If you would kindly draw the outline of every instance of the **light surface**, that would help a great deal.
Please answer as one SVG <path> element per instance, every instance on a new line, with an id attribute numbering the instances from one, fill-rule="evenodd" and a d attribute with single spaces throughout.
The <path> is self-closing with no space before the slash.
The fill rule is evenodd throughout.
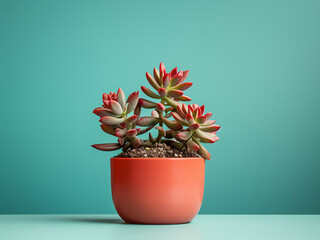
<path id="1" fill-rule="evenodd" d="M 60 240 L 69 239 L 111 240 L 115 239 L 120 240 L 124 239 L 137 240 L 178 240 L 195 239 L 200 240 L 204 239 L 217 240 L 268 240 L 320 240 L 320 215 L 198 215 L 191 223 L 176 225 L 140 225 L 126 224 L 116 215 L 2 215 L 0 218 L 0 239 L 11 240 Z"/>

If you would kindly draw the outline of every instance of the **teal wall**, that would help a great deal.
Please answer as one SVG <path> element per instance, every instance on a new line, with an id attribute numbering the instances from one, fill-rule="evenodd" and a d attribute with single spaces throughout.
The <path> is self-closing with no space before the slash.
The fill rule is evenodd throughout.
<path id="1" fill-rule="evenodd" d="M 185 92 L 197 103 L 206 105 L 221 126 L 220 141 L 207 147 L 214 156 L 213 160 L 207 162 L 205 194 L 201 213 L 320 213 L 320 105 L 320 1 L 253 1 L 166 1 L 72 1 L 68 0 L 50 1 L 0 1 L 1 34 L 0 41 L 1 98 L 0 213 L 115 213 L 112 203 L 110 188 L 109 158 L 116 153 L 104 153 L 91 148 L 90 144 L 113 141 L 99 129 L 98 118 L 91 113 L 93 108 L 100 105 L 102 92 L 116 91 L 119 86 L 127 93 L 146 83 L 145 73 L 163 61 L 168 68 L 191 69 L 189 80 L 194 81 L 194 86 Z"/>

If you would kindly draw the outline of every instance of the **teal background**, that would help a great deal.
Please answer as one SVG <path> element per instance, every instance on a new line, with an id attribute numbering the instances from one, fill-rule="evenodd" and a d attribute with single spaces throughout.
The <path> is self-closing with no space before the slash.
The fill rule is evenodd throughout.
<path id="1" fill-rule="evenodd" d="M 145 73 L 163 61 L 168 69 L 175 67 L 191 70 L 188 78 L 195 85 L 185 93 L 195 102 L 206 105 L 206 110 L 214 113 L 214 119 L 223 127 L 219 133 L 221 140 L 206 147 L 215 157 L 206 164 L 206 179 L 205 194 L 201 213 L 320 213 L 320 123 L 320 54 L 320 1 L 249 1 L 97 1 L 34 1 L 0 0 L 1 35 L 0 40 L 1 98 L 0 213 L 115 213 L 112 203 L 110 187 L 109 158 L 117 153 L 104 153 L 91 148 L 90 144 L 114 141 L 100 130 L 98 118 L 90 112 L 101 103 L 102 92 L 116 91 L 120 86 L 127 94 L 146 84 Z"/>

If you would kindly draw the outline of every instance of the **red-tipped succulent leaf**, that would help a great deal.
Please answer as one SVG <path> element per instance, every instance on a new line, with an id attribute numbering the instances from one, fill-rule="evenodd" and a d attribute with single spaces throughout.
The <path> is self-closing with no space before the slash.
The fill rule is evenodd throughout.
<path id="1" fill-rule="evenodd" d="M 92 147 L 102 151 L 113 151 L 121 148 L 121 145 L 117 143 L 106 143 L 104 144 L 96 144 L 92 145 Z"/>

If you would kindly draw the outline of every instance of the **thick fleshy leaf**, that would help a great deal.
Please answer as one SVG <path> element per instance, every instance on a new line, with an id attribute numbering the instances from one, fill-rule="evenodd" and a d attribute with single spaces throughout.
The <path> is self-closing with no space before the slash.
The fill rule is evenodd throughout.
<path id="1" fill-rule="evenodd" d="M 116 131 L 114 127 L 109 126 L 102 124 L 100 126 L 103 131 L 111 135 L 115 135 L 115 131 Z"/>
<path id="2" fill-rule="evenodd" d="M 108 108 L 106 109 L 110 110 L 110 101 L 112 100 L 103 100 L 103 101 L 105 108 Z"/>
<path id="3" fill-rule="evenodd" d="M 180 123 L 173 121 L 170 120 L 164 117 L 162 117 L 160 116 L 162 121 L 163 121 L 168 128 L 174 131 L 178 131 L 182 129 L 182 125 Z"/>
<path id="4" fill-rule="evenodd" d="M 151 113 L 151 116 L 155 118 L 159 118 L 159 113 L 155 110 L 154 109 Z"/>
<path id="5" fill-rule="evenodd" d="M 200 116 L 195 120 L 200 124 L 202 124 L 206 122 L 207 120 L 205 116 Z"/>
<path id="6" fill-rule="evenodd" d="M 191 139 L 187 141 L 186 146 L 187 144 L 187 149 L 188 151 L 192 151 L 196 152 L 201 148 Z"/>
<path id="7" fill-rule="evenodd" d="M 106 125 L 115 125 L 123 123 L 125 119 L 123 118 L 117 118 L 109 116 L 105 116 L 101 118 L 100 121 L 102 123 Z"/>
<path id="8" fill-rule="evenodd" d="M 214 142 L 218 141 L 220 138 L 215 135 L 217 134 L 213 133 L 212 134 L 212 135 Z M 200 142 L 207 143 L 209 143 L 205 140 L 200 139 Z"/>
<path id="9" fill-rule="evenodd" d="M 190 138 L 193 132 L 189 131 L 182 131 L 178 133 L 177 132 L 177 137 L 182 140 L 186 140 Z"/>
<path id="10" fill-rule="evenodd" d="M 188 112 L 190 110 L 192 112 L 196 110 L 199 106 L 198 104 L 194 104 L 186 106 L 188 107 Z"/>
<path id="11" fill-rule="evenodd" d="M 175 120 L 181 124 L 185 126 L 188 126 L 189 124 L 186 120 L 182 118 L 179 114 L 175 112 L 171 112 L 172 115 Z"/>
<path id="12" fill-rule="evenodd" d="M 125 129 L 123 129 L 117 128 L 115 134 L 117 137 L 122 138 L 126 136 L 126 134 L 127 130 Z"/>
<path id="13" fill-rule="evenodd" d="M 214 135 L 216 134 L 211 134 L 207 132 L 204 132 L 199 129 L 197 129 L 195 135 L 204 142 L 207 143 L 214 143 L 215 141 Z"/>
<path id="14" fill-rule="evenodd" d="M 117 143 L 106 143 L 104 144 L 96 144 L 92 145 L 92 147 L 102 151 L 113 151 L 121 148 L 121 145 Z"/>
<path id="15" fill-rule="evenodd" d="M 200 149 L 198 150 L 198 154 L 204 158 L 205 159 L 210 160 L 211 158 L 211 154 L 201 145 L 200 144 Z"/>
<path id="16" fill-rule="evenodd" d="M 110 103 L 110 108 L 112 112 L 118 115 L 122 114 L 123 110 L 120 104 L 117 102 L 113 100 L 111 100 Z"/>
<path id="17" fill-rule="evenodd" d="M 152 108 L 154 109 L 156 107 L 156 103 L 153 102 L 142 98 L 139 99 L 139 104 L 141 107 L 149 109 Z"/>
<path id="18" fill-rule="evenodd" d="M 174 87 L 174 89 L 180 90 L 183 91 L 191 87 L 193 84 L 192 82 L 186 82 L 181 84 L 180 84 Z"/>
<path id="19" fill-rule="evenodd" d="M 155 93 L 153 92 L 149 89 L 143 86 L 141 86 L 142 91 L 148 96 L 152 98 L 159 99 L 161 99 L 161 97 Z"/>
<path id="20" fill-rule="evenodd" d="M 170 118 L 172 115 L 170 111 L 169 113 L 168 113 L 165 115 L 163 116 L 166 118 Z"/>
<path id="21" fill-rule="evenodd" d="M 122 89 L 120 88 L 119 87 L 117 94 L 117 100 L 121 106 L 123 110 L 124 109 L 125 109 L 126 104 L 125 95 Z"/>
<path id="22" fill-rule="evenodd" d="M 165 89 L 169 86 L 170 82 L 170 78 L 169 74 L 165 74 L 163 78 L 163 88 L 165 88 Z"/>
<path id="23" fill-rule="evenodd" d="M 154 68 L 153 73 L 155 79 L 159 86 L 161 86 L 162 83 L 158 69 Z"/>
<path id="24" fill-rule="evenodd" d="M 149 126 L 157 122 L 158 121 L 157 118 L 153 117 L 142 117 L 137 121 L 137 125 L 140 126 Z"/>
<path id="25" fill-rule="evenodd" d="M 220 138 L 215 135 L 213 136 L 215 137 L 213 137 L 215 141 L 218 141 Z"/>
<path id="26" fill-rule="evenodd" d="M 134 94 L 128 103 L 127 109 L 126 112 L 128 114 L 132 112 L 136 107 L 138 103 L 139 97 L 139 92 L 135 92 Z"/>
<path id="27" fill-rule="evenodd" d="M 164 62 L 161 62 L 159 67 L 160 75 L 161 79 L 164 75 L 165 73 L 166 75 L 166 69 L 163 63 Z"/>
<path id="28" fill-rule="evenodd" d="M 173 107 L 169 107 L 165 109 L 165 111 L 166 113 L 170 111 L 173 111 L 175 109 Z"/>
<path id="29" fill-rule="evenodd" d="M 135 122 L 138 117 L 137 115 L 134 115 L 132 116 L 128 118 L 127 117 L 126 123 L 129 124 L 134 122 L 134 120 Z"/>
<path id="30" fill-rule="evenodd" d="M 205 107 L 205 105 L 202 105 L 200 108 L 200 115 L 203 115 Z"/>
<path id="31" fill-rule="evenodd" d="M 134 148 L 135 146 L 135 148 L 139 147 L 141 143 L 139 139 L 138 138 L 134 136 L 132 139 L 132 144 Z"/>
<path id="32" fill-rule="evenodd" d="M 207 113 L 203 116 L 205 116 L 207 120 L 209 120 L 213 114 L 211 113 Z"/>
<path id="33" fill-rule="evenodd" d="M 158 130 L 162 137 L 164 137 L 166 134 L 166 132 L 163 127 L 159 126 L 154 127 Z"/>
<path id="34" fill-rule="evenodd" d="M 93 113 L 101 117 L 106 116 L 115 116 L 115 114 L 103 107 L 99 107 L 95 109 L 94 109 Z"/>
<path id="35" fill-rule="evenodd" d="M 189 129 L 194 130 L 198 129 L 200 126 L 198 123 L 194 123 L 194 124 L 189 125 Z"/>
<path id="36" fill-rule="evenodd" d="M 125 139 L 123 138 L 118 138 L 118 142 L 122 147 L 124 145 Z"/>
<path id="37" fill-rule="evenodd" d="M 137 130 L 135 129 L 130 129 L 132 130 L 128 130 L 126 133 L 127 138 L 128 137 L 132 137 L 137 135 Z"/>
<path id="38" fill-rule="evenodd" d="M 191 124 L 195 123 L 195 121 L 192 116 L 192 115 L 188 113 L 187 115 L 186 113 L 186 120 Z"/>
<path id="39" fill-rule="evenodd" d="M 117 94 L 113 92 L 108 93 L 110 94 L 104 93 L 102 98 L 104 99 L 102 100 L 116 100 L 117 102 Z"/>
<path id="40" fill-rule="evenodd" d="M 183 109 L 183 106 L 186 104 L 181 104 L 183 105 L 178 105 L 177 108 L 177 112 L 180 116 L 180 117 L 184 119 L 185 117 L 185 113 Z"/>
<path id="41" fill-rule="evenodd" d="M 139 117 L 141 113 L 141 106 L 137 105 L 135 109 L 134 110 L 134 115 L 138 116 Z"/>
<path id="42" fill-rule="evenodd" d="M 135 92 L 134 92 L 132 93 L 131 93 L 127 99 L 126 103 L 127 102 L 128 103 L 132 98 L 135 94 Z"/>
<path id="43" fill-rule="evenodd" d="M 103 93 L 102 99 L 105 100 L 110 100 L 108 98 L 109 94 L 105 93 Z"/>
<path id="44" fill-rule="evenodd" d="M 168 97 L 177 98 L 183 95 L 183 92 L 179 90 L 169 90 L 167 93 L 167 95 Z"/>
<path id="45" fill-rule="evenodd" d="M 165 106 L 161 103 L 158 103 L 156 104 L 156 108 L 159 112 L 160 110 L 160 112 L 165 110 Z"/>
<path id="46" fill-rule="evenodd" d="M 201 107 L 197 104 L 192 104 L 195 110 L 196 109 Z"/>
<path id="47" fill-rule="evenodd" d="M 156 141 L 153 137 L 151 133 L 149 131 L 149 140 L 154 144 Z"/>
<path id="48" fill-rule="evenodd" d="M 206 132 L 215 132 L 219 130 L 220 128 L 220 126 L 218 125 L 213 125 L 215 124 L 208 126 L 200 127 L 200 130 Z"/>
<path id="49" fill-rule="evenodd" d="M 176 98 L 177 101 L 186 102 L 191 101 L 191 98 L 187 96 L 183 95 L 183 96 Z"/>
<path id="50" fill-rule="evenodd" d="M 193 113 L 193 117 L 194 119 L 198 118 L 199 115 L 200 117 L 200 108 L 196 108 L 194 112 Z"/>
<path id="51" fill-rule="evenodd" d="M 185 114 L 189 113 L 188 112 L 188 108 L 186 104 L 182 104 L 182 109 Z"/>
<path id="52" fill-rule="evenodd" d="M 189 73 L 189 70 L 185 71 L 183 71 L 183 75 L 181 81 L 181 82 L 185 80 L 187 77 Z"/>
<path id="53" fill-rule="evenodd" d="M 173 87 L 179 84 L 181 81 L 183 73 L 181 70 L 179 73 L 174 76 L 170 75 L 172 76 L 172 78 L 170 82 L 170 86 Z"/>
<path id="54" fill-rule="evenodd" d="M 152 75 L 147 72 L 146 71 L 146 76 L 148 81 L 152 87 L 156 90 L 160 87 L 159 85 L 152 76 Z"/>
<path id="55" fill-rule="evenodd" d="M 172 77 L 176 75 L 177 73 L 177 67 L 175 67 L 170 73 L 170 74 Z"/>
<path id="56" fill-rule="evenodd" d="M 173 138 L 176 138 L 174 139 L 181 143 L 184 143 L 186 141 L 184 140 L 183 140 L 177 137 L 177 131 L 174 131 L 170 130 L 172 134 Z"/>
<path id="57" fill-rule="evenodd" d="M 207 120 L 206 122 L 201 125 L 204 126 L 208 126 L 213 124 L 217 121 L 213 120 Z"/>
<path id="58" fill-rule="evenodd" d="M 166 130 L 166 133 L 165 138 L 170 138 L 168 139 L 173 138 L 173 135 L 171 130 Z"/>
<path id="59" fill-rule="evenodd" d="M 123 122 L 120 124 L 119 124 L 121 128 L 126 129 L 127 124 L 126 123 L 125 121 Z"/>
<path id="60" fill-rule="evenodd" d="M 167 91 L 163 88 L 160 88 L 159 87 L 158 92 L 161 97 L 165 97 L 167 95 Z"/>

